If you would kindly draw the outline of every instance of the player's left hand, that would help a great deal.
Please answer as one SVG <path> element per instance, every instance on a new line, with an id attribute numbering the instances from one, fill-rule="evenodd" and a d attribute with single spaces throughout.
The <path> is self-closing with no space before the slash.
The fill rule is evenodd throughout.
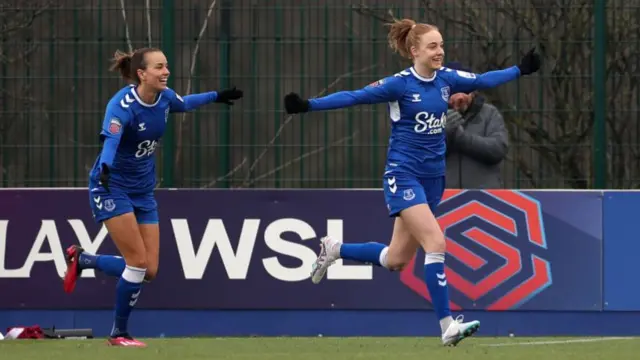
<path id="1" fill-rule="evenodd" d="M 222 91 L 218 91 L 218 95 L 216 99 L 216 102 L 220 103 L 224 103 L 228 105 L 234 105 L 233 101 L 231 100 L 237 100 L 243 97 L 243 91 L 238 89 L 234 86 L 233 88 L 221 90 Z"/>
<path id="2" fill-rule="evenodd" d="M 528 75 L 536 72 L 539 70 L 541 63 L 541 59 L 539 54 L 535 53 L 535 46 L 529 50 L 521 60 L 520 64 L 517 66 L 520 70 L 521 75 Z"/>

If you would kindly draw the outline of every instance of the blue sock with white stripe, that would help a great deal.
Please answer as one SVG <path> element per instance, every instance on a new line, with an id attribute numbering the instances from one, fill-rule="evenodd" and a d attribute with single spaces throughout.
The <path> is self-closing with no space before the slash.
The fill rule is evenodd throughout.
<path id="1" fill-rule="evenodd" d="M 116 286 L 116 301 L 113 327 L 110 336 L 113 337 L 128 335 L 128 320 L 131 312 L 138 300 L 145 275 L 147 269 L 126 266 Z"/>
<path id="2" fill-rule="evenodd" d="M 448 288 L 444 265 L 445 253 L 427 253 L 425 257 L 425 263 L 424 268 L 425 280 L 432 302 L 435 312 L 440 322 L 442 332 L 444 333 L 452 321 L 449 300 Z"/>
<path id="3" fill-rule="evenodd" d="M 369 243 L 347 244 L 341 244 L 340 249 L 340 257 L 343 259 L 353 260 L 378 266 L 382 266 L 386 267 L 386 256 L 388 247 L 382 243 L 368 242 Z"/>

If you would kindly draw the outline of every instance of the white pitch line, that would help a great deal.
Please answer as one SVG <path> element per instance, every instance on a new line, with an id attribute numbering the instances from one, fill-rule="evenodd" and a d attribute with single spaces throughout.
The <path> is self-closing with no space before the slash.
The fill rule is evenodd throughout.
<path id="1" fill-rule="evenodd" d="M 546 345 L 557 344 L 565 344 L 580 343 L 597 342 L 617 340 L 632 340 L 636 338 L 630 337 L 602 337 L 600 338 L 587 338 L 566 340 L 548 341 L 521 342 L 502 343 L 490 344 L 483 344 L 480 346 L 493 347 L 520 346 Z"/>

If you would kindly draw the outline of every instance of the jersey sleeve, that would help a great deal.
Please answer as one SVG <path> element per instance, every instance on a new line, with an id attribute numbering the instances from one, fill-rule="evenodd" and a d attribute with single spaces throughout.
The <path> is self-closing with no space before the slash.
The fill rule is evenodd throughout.
<path id="1" fill-rule="evenodd" d="M 317 111 L 343 108 L 361 104 L 372 104 L 388 102 L 399 100 L 405 92 L 406 82 L 404 78 L 399 76 L 391 76 L 372 83 L 361 89 L 352 91 L 342 91 L 323 97 L 311 99 L 309 101 L 311 111 Z"/>
<path id="2" fill-rule="evenodd" d="M 501 70 L 491 71 L 480 74 L 471 73 L 459 70 L 454 70 L 446 68 L 442 69 L 450 80 L 452 88 L 452 93 L 469 93 L 480 89 L 493 88 L 516 79 L 520 76 L 520 69 L 516 66 L 515 66 Z"/>
<path id="3" fill-rule="evenodd" d="M 214 91 L 202 93 L 187 95 L 183 97 L 179 95 L 174 91 L 168 88 L 165 92 L 169 98 L 170 102 L 170 112 L 173 113 L 187 112 L 196 109 L 201 106 L 211 103 L 215 102 L 217 98 L 217 92 Z"/>
<path id="4" fill-rule="evenodd" d="M 100 135 L 102 139 L 104 139 L 100 160 L 100 164 L 105 164 L 109 167 L 111 167 L 118 147 L 123 134 L 124 130 L 132 120 L 132 116 L 131 112 L 123 108 L 119 102 L 111 101 L 107 106 Z"/>

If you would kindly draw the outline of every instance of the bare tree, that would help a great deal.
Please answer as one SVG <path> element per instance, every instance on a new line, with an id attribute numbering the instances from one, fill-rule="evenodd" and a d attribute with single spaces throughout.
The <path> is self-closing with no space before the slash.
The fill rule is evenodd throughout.
<path id="1" fill-rule="evenodd" d="M 541 0 L 525 2 L 517 0 L 463 0 L 447 5 L 426 0 L 420 0 L 427 18 L 421 20 L 442 27 L 446 25 L 447 33 L 468 39 L 471 45 L 448 43 L 447 57 L 467 62 L 478 72 L 499 69 L 516 64 L 531 46 L 536 46 L 543 59 L 543 67 L 539 73 L 529 78 L 521 80 L 517 87 L 505 86 L 482 93 L 501 110 L 510 129 L 511 143 L 531 151 L 511 151 L 509 166 L 515 167 L 533 188 L 555 187 L 590 188 L 593 180 L 592 155 L 593 127 L 594 123 L 593 108 L 596 101 L 605 101 L 608 111 L 607 130 L 610 188 L 635 187 L 640 176 L 640 155 L 630 136 L 639 131 L 636 119 L 629 110 L 637 109 L 638 81 L 636 77 L 624 76 L 638 70 L 638 12 L 624 11 L 611 7 L 616 12 L 607 26 L 607 69 L 593 69 L 594 43 L 593 37 L 594 19 L 593 0 Z M 596 71 L 606 71 L 607 99 L 593 99 L 593 76 Z M 353 10 L 376 21 L 390 21 L 394 15 L 390 12 L 374 11 L 363 4 Z"/>
<path id="2" fill-rule="evenodd" d="M 9 171 L 8 166 L 12 165 L 17 166 L 13 160 L 10 164 L 2 163 L 5 157 L 14 160 L 19 159 L 18 152 L 18 144 L 12 144 L 11 135 L 12 128 L 21 118 L 23 109 L 28 109 L 36 103 L 32 89 L 33 83 L 27 78 L 18 78 L 9 75 L 17 69 L 29 73 L 32 66 L 31 58 L 38 45 L 33 41 L 31 31 L 36 19 L 50 9 L 53 1 L 23 0 L 14 1 L 0 0 L 0 151 L 6 156 L 0 156 L 0 184 L 4 181 Z"/>

